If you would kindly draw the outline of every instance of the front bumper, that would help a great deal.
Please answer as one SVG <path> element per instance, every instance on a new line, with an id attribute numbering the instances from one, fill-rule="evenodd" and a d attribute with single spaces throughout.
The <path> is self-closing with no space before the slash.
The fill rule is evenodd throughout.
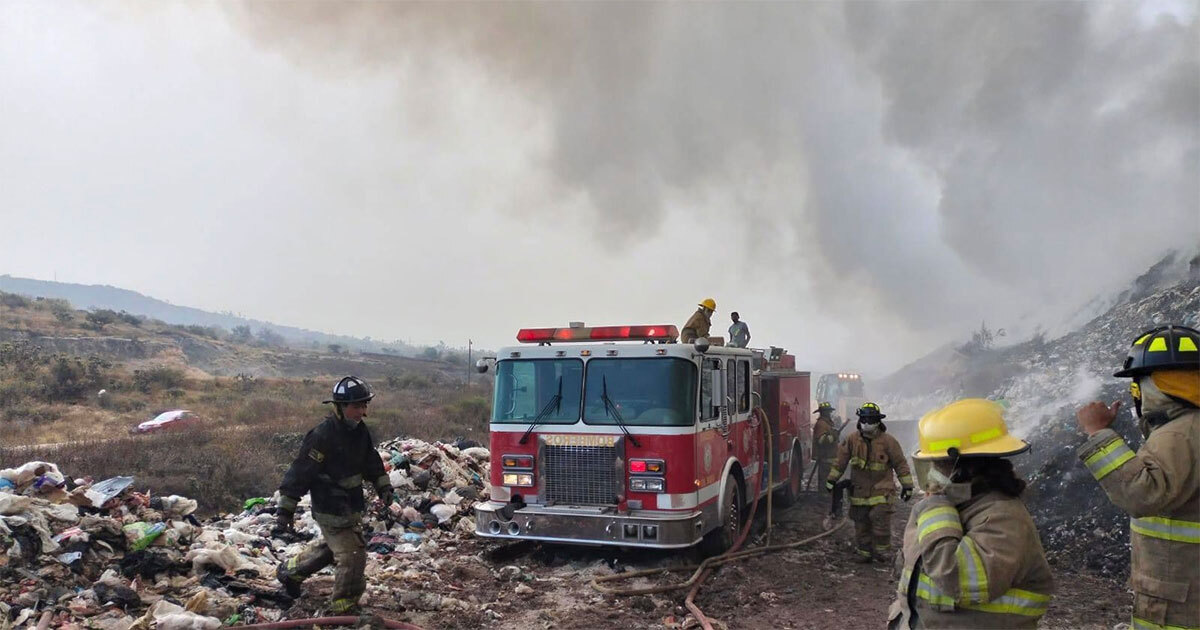
<path id="1" fill-rule="evenodd" d="M 656 548 L 683 548 L 698 544 L 713 521 L 700 510 L 681 513 L 658 513 L 647 511 L 634 511 L 623 515 L 601 508 L 584 508 L 527 506 L 514 511 L 511 520 L 505 520 L 499 510 L 507 504 L 491 501 L 476 504 L 476 535 L 489 538 L 534 540 L 552 542 Z"/>

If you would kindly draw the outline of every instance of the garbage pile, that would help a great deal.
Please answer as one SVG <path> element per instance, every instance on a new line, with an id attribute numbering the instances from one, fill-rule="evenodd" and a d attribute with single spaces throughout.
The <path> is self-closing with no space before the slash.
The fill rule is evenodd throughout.
<path id="1" fill-rule="evenodd" d="M 320 535 L 309 511 L 308 496 L 301 501 L 294 533 L 273 534 L 277 496 L 247 498 L 238 514 L 226 514 L 201 521 L 195 517 L 198 502 L 178 495 L 160 496 L 139 489 L 134 477 L 123 476 L 98 481 L 88 477 L 69 478 L 54 463 L 33 461 L 16 468 L 0 470 L 0 628 L 45 627 L 114 630 L 209 630 L 226 625 L 271 622 L 284 619 L 293 603 L 274 578 L 276 566 Z M 431 555 L 473 533 L 472 508 L 476 500 L 487 495 L 488 450 L 398 438 L 378 447 L 396 491 L 397 501 L 366 516 L 364 529 L 368 543 L 368 575 L 398 580 L 435 577 L 438 560 Z M 455 606 L 439 600 L 434 610 Z"/>
<path id="2" fill-rule="evenodd" d="M 922 360 L 888 378 L 895 382 L 923 384 L 877 398 L 891 416 L 915 417 L 962 396 L 985 396 L 1005 401 L 1011 430 L 1034 445 L 1030 452 L 1014 459 L 1019 471 L 1030 484 L 1024 496 L 1053 567 L 1124 579 L 1129 573 L 1129 516 L 1114 506 L 1078 458 L 1076 450 L 1086 439 L 1076 426 L 1075 410 L 1093 400 L 1126 402 L 1114 427 L 1134 450 L 1142 444 L 1128 397 L 1128 381 L 1110 377 L 1124 359 L 1133 336 L 1154 325 L 1171 322 L 1200 326 L 1200 277 L 1170 272 L 1171 265 L 1188 267 L 1189 259 L 1168 257 L 1142 276 L 1112 302 L 1105 312 L 1058 338 L 1031 340 L 965 360 L 933 362 Z M 989 390 L 969 389 L 971 383 L 989 383 Z"/>

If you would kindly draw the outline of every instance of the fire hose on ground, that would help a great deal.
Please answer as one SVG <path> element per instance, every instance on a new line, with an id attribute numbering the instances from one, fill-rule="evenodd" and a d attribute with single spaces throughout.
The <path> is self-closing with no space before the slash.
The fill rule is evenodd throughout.
<path id="1" fill-rule="evenodd" d="M 241 628 L 266 629 L 304 628 L 314 626 L 357 626 L 363 622 L 363 618 L 355 616 L 331 616 L 308 619 L 298 619 L 239 626 Z M 404 622 L 382 619 L 384 627 L 391 629 L 404 630 L 423 630 L 419 627 Z"/>
<path id="2" fill-rule="evenodd" d="M 773 552 L 797 548 L 833 534 L 846 524 L 846 520 L 841 520 L 832 528 L 808 538 L 790 543 L 774 545 L 769 545 L 773 510 L 772 492 L 774 467 L 768 464 L 767 493 L 767 545 L 744 551 L 739 551 L 753 526 L 754 518 L 760 498 L 757 491 L 748 519 L 741 533 L 730 549 L 720 555 L 711 557 L 696 565 L 650 569 L 594 578 L 591 583 L 593 589 L 605 595 L 625 596 L 655 594 L 690 588 L 684 604 L 705 630 L 713 630 L 709 621 L 693 600 L 704 581 L 714 568 L 751 557 Z M 604 583 L 688 570 L 694 571 L 689 579 L 678 583 L 646 587 L 622 588 L 609 588 Z M 759 420 L 763 433 L 759 443 L 767 446 L 766 461 L 770 461 L 770 451 L 773 447 L 768 417 L 761 407 L 754 407 L 753 412 Z"/>

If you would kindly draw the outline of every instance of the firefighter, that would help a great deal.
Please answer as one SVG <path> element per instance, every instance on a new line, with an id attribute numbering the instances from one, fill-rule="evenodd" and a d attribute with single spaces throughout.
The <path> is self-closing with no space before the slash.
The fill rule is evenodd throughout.
<path id="1" fill-rule="evenodd" d="M 1078 425 L 1089 437 L 1078 454 L 1114 504 L 1131 515 L 1131 587 L 1134 593 L 1132 626 L 1135 630 L 1200 628 L 1200 332 L 1187 326 L 1167 325 L 1154 328 L 1137 336 L 1121 370 L 1113 376 L 1132 378 L 1130 388 L 1140 431 L 1145 441 L 1136 453 L 1112 427 L 1121 403 L 1092 402 L 1077 411 Z"/>
<path id="2" fill-rule="evenodd" d="M 1055 585 L 1032 517 L 1019 497 L 1027 484 L 1015 475 L 1010 457 L 1029 450 L 1029 443 L 1009 435 L 1001 407 L 993 401 L 975 398 L 959 400 L 924 416 L 918 424 L 919 449 L 913 457 L 933 464 L 922 484 L 928 495 L 912 509 L 906 526 L 901 554 L 896 566 L 900 569 L 896 598 L 889 610 L 889 628 L 1035 628 L 1048 607 Z"/>
<path id="3" fill-rule="evenodd" d="M 913 479 L 907 462 L 898 441 L 887 433 L 882 421 L 886 416 L 874 402 L 866 402 L 857 411 L 858 421 L 857 430 L 839 444 L 836 459 L 826 481 L 826 489 L 831 492 L 849 463 L 851 479 L 850 517 L 855 522 L 856 536 L 856 548 L 860 562 L 887 561 L 891 550 L 890 520 L 893 513 L 896 488 L 893 476 L 894 471 L 902 487 L 899 498 L 907 502 L 913 493 Z"/>
<path id="4" fill-rule="evenodd" d="M 730 337 L 730 346 L 740 348 L 747 348 L 751 337 L 748 326 L 745 322 L 740 320 L 740 316 L 738 312 L 731 312 L 731 318 L 733 323 L 728 330 Z"/>
<path id="5" fill-rule="evenodd" d="M 698 304 L 698 309 L 685 323 L 680 333 L 680 343 L 693 343 L 697 338 L 708 338 L 711 325 L 711 318 L 716 309 L 716 301 L 712 298 L 707 298 Z"/>
<path id="6" fill-rule="evenodd" d="M 816 412 L 818 416 L 813 430 L 811 451 L 816 465 L 816 479 L 827 479 L 837 454 L 838 436 L 838 431 L 833 419 L 834 407 L 828 402 L 820 402 Z"/>
<path id="7" fill-rule="evenodd" d="M 372 483 L 385 507 L 392 502 L 393 490 L 369 431 L 363 420 L 374 394 L 367 383 L 355 376 L 346 376 L 335 385 L 331 399 L 323 402 L 333 404 L 333 413 L 306 434 L 298 455 L 285 475 L 279 490 L 276 533 L 292 532 L 294 515 L 299 499 L 306 493 L 311 493 L 312 515 L 319 526 L 323 537 L 277 567 L 277 577 L 290 597 L 301 596 L 301 584 L 304 579 L 332 563 L 336 565 L 334 587 L 331 595 L 330 612 L 339 615 L 355 611 L 366 586 L 364 575 L 366 556 L 362 517 L 365 507 L 362 485 L 364 481 Z"/>

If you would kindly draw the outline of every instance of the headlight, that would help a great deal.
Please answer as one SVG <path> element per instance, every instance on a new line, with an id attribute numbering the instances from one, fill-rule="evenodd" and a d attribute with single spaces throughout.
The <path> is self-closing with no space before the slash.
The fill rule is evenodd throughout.
<path id="1" fill-rule="evenodd" d="M 532 474 L 526 473 L 503 473 L 503 485 L 510 486 L 531 487 L 533 484 L 533 478 Z"/>
<path id="2" fill-rule="evenodd" d="M 642 477 L 635 477 L 630 480 L 630 490 L 638 492 L 651 492 L 662 493 L 665 489 L 664 479 L 660 478 Z"/>

